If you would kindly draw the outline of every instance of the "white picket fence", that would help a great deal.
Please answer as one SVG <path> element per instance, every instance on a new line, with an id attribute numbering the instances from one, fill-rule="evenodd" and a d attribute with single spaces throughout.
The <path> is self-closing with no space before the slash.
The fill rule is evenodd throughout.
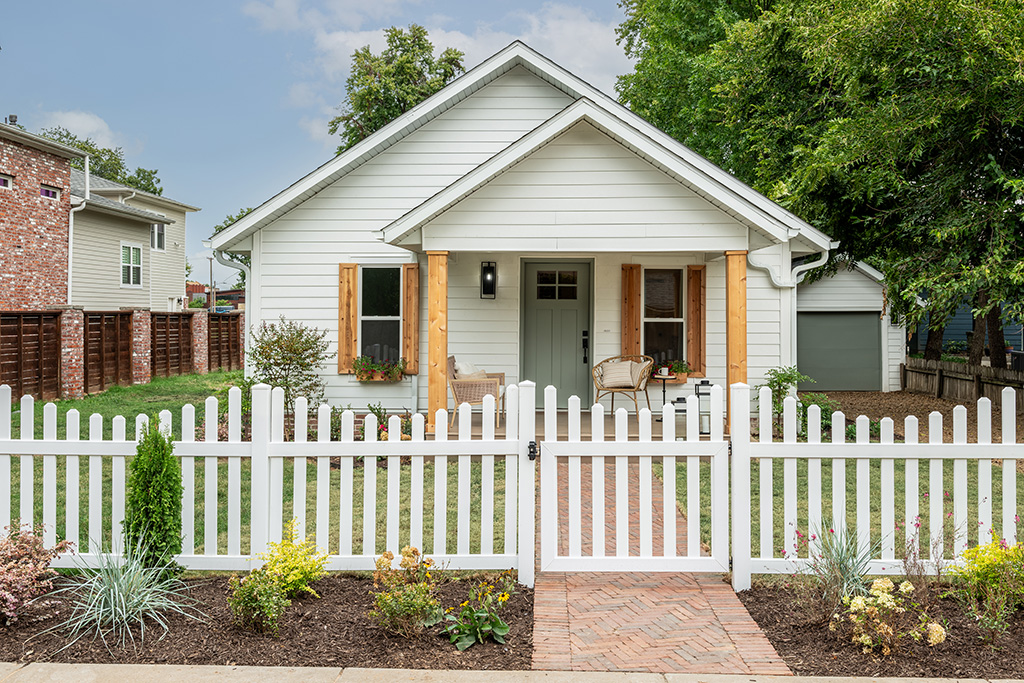
<path id="1" fill-rule="evenodd" d="M 732 386 L 732 533 L 733 586 L 739 591 L 749 587 L 751 573 L 787 573 L 807 568 L 821 543 L 821 536 L 847 529 L 856 534 L 859 548 L 866 551 L 878 546 L 869 567 L 874 574 L 902 572 L 902 557 L 908 552 L 922 558 L 926 567 L 934 570 L 937 562 L 953 563 L 966 547 L 991 541 L 990 533 L 1013 544 L 1017 539 L 1018 512 L 1016 459 L 1024 458 L 1024 446 L 1016 443 L 1016 393 L 1009 387 L 1002 394 L 1002 443 L 992 444 L 991 401 L 983 397 L 977 404 L 978 443 L 967 443 L 967 409 L 961 405 L 954 409 L 952 442 L 943 442 L 942 414 L 930 414 L 926 443 L 921 442 L 917 417 L 906 417 L 903 443 L 895 443 L 893 419 L 881 419 L 878 442 L 871 442 L 867 417 L 856 418 L 856 442 L 846 443 L 845 417 L 841 412 L 833 413 L 830 441 L 822 440 L 821 413 L 817 405 L 808 408 L 806 437 L 798 441 L 797 403 L 793 397 L 785 398 L 782 441 L 772 441 L 771 391 L 763 387 L 759 397 L 759 439 L 751 443 L 749 386 Z M 994 511 L 993 460 L 1001 460 L 1000 494 L 1002 507 Z M 855 494 L 847 499 L 847 462 L 853 462 Z M 782 491 L 775 486 L 774 470 L 780 459 L 783 472 Z M 952 461 L 952 487 L 946 481 L 946 461 Z M 823 488 L 823 468 L 827 464 L 831 488 Z M 758 549 L 752 550 L 752 531 L 759 528 Z M 782 499 L 782 520 L 774 519 L 778 499 Z M 753 463 L 759 470 L 756 489 L 751 473 Z M 824 497 L 831 498 L 831 510 L 821 510 Z M 759 499 L 757 507 L 751 504 L 755 489 Z M 971 488 L 969 472 L 974 472 L 976 485 Z M 897 517 L 897 502 L 902 501 L 902 515 Z M 928 476 L 922 490 L 924 466 Z M 902 482 L 895 474 L 902 468 Z"/>
<path id="2" fill-rule="evenodd" d="M 687 397 L 684 434 L 677 439 L 675 406 L 666 403 L 661 413 L 662 431 L 660 440 L 652 440 L 652 411 L 643 407 L 637 416 L 637 440 L 629 442 L 629 416 L 623 407 L 614 414 L 614 441 L 605 441 L 604 407 L 597 403 L 590 408 L 591 434 L 583 438 L 579 397 L 568 398 L 568 429 L 565 440 L 557 440 L 557 390 L 550 385 L 545 391 L 545 439 L 541 444 L 541 571 L 698 571 L 725 572 L 729 570 L 728 506 L 729 495 L 728 444 L 723 435 L 723 389 L 716 385 L 711 392 L 709 439 L 700 440 L 698 397 Z M 686 502 L 680 518 L 677 466 L 681 465 Z M 710 534 L 702 539 L 701 518 L 710 516 Z M 702 507 L 701 484 L 710 498 Z M 709 462 L 702 480 L 701 458 Z M 585 509 L 590 521 L 589 527 L 583 523 Z M 653 484 L 660 473 L 660 492 Z"/>

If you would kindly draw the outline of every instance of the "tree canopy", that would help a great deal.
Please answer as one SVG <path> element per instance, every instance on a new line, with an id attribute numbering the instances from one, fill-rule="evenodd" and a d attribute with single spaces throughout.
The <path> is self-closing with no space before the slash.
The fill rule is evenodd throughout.
<path id="1" fill-rule="evenodd" d="M 122 147 L 109 148 L 101 147 L 90 137 L 80 138 L 65 128 L 59 126 L 41 130 L 40 135 L 60 143 L 80 149 L 90 155 L 90 173 L 94 175 L 156 195 L 162 195 L 163 190 L 160 186 L 160 180 L 157 176 L 158 170 L 138 167 L 131 172 L 126 163 Z M 84 171 L 84 159 L 71 159 L 71 166 Z"/>
<path id="2" fill-rule="evenodd" d="M 346 83 L 346 100 L 340 108 L 341 114 L 329 121 L 329 133 L 341 135 L 342 141 L 336 152 L 340 154 L 433 94 L 464 72 L 463 53 L 453 48 L 446 48 L 438 57 L 434 58 L 434 48 L 424 27 L 412 23 L 407 32 L 401 28 L 392 27 L 386 30 L 387 46 L 379 55 L 373 54 L 367 45 L 353 53 L 351 71 Z"/>
<path id="3" fill-rule="evenodd" d="M 211 234 L 214 235 L 219 233 L 251 212 L 253 208 L 242 208 L 235 214 L 228 214 L 223 221 L 214 227 Z M 246 254 L 234 252 L 223 252 L 224 257 L 248 268 L 251 262 L 250 256 Z M 235 290 L 244 288 L 246 284 L 245 270 L 238 270 L 238 275 L 234 285 Z"/>
<path id="4" fill-rule="evenodd" d="M 628 17 L 618 32 L 628 54 L 638 59 L 635 71 L 619 79 L 619 95 L 632 109 L 840 241 L 843 258 L 869 260 L 886 272 L 889 303 L 915 323 L 931 312 L 933 320 L 943 322 L 961 300 L 985 293 L 985 308 L 1003 300 L 1019 316 L 1024 282 L 1022 211 L 1024 204 L 1024 21 L 1020 0 L 786 0 L 758 5 L 709 0 L 683 3 L 673 0 L 623 0 Z M 925 308 L 913 304 L 921 292 L 928 298 Z"/>

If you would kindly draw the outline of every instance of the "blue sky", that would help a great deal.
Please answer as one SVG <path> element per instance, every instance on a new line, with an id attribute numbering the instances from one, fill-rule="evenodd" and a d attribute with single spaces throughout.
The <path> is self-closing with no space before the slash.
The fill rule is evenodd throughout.
<path id="1" fill-rule="evenodd" d="M 164 195 L 203 209 L 188 220 L 188 251 L 196 279 L 207 282 L 209 267 L 201 242 L 228 213 L 259 204 L 330 158 L 338 142 L 327 135 L 327 123 L 342 100 L 352 52 L 365 44 L 380 51 L 385 27 L 418 23 L 426 26 L 436 48 L 453 46 L 465 51 L 469 68 L 517 38 L 613 96 L 615 77 L 631 68 L 613 34 L 623 15 L 615 0 L 548 2 L 521 0 L 511 3 L 464 0 L 176 0 L 172 2 L 97 0 L 87 3 L 58 0 L 46 4 L 44 13 L 35 2 L 7 3 L 0 24 L 0 117 L 15 113 L 30 132 L 58 124 L 107 146 L 123 146 L 130 167 L 158 168 Z M 233 280 L 233 272 L 217 266 L 215 280 Z"/>

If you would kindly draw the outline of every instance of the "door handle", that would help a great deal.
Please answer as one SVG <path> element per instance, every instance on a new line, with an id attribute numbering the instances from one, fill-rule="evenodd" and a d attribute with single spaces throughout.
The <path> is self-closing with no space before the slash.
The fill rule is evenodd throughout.
<path id="1" fill-rule="evenodd" d="M 589 340 L 589 334 L 588 330 L 582 330 L 582 335 L 583 364 L 588 364 Z"/>

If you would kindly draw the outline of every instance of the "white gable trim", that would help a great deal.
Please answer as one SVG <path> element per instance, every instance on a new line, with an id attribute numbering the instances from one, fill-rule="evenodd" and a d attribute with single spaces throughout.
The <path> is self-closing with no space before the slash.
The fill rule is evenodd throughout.
<path id="1" fill-rule="evenodd" d="M 585 121 L 626 147 L 742 223 L 759 233 L 771 243 L 787 242 L 790 236 L 790 226 L 780 223 L 747 201 L 721 182 L 721 172 L 712 177 L 676 154 L 640 133 L 589 100 L 580 99 L 498 154 L 383 229 L 383 239 L 389 243 L 397 243 L 463 199 L 577 124 Z"/>

